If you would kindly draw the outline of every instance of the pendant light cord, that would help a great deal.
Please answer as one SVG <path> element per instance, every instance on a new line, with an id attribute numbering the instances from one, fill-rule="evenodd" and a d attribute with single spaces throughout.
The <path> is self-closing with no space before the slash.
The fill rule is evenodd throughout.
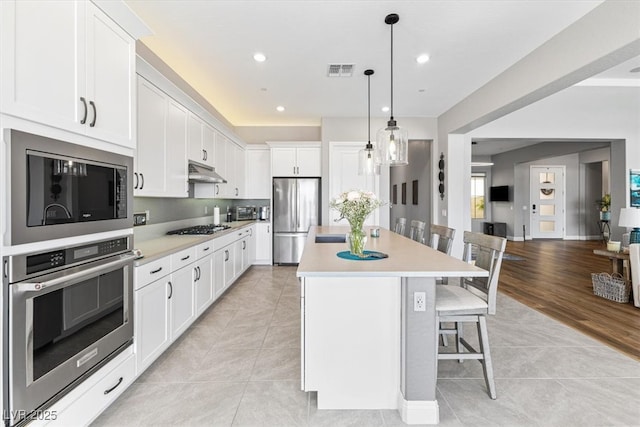
<path id="1" fill-rule="evenodd" d="M 391 116 L 391 120 L 394 120 L 393 107 L 393 54 L 393 24 L 390 25 L 391 29 L 391 62 L 390 60 L 391 68 L 391 101 L 390 108 Z"/>
<path id="2" fill-rule="evenodd" d="M 367 75 L 368 87 L 368 140 L 367 149 L 370 144 L 371 144 L 370 129 L 370 120 L 371 122 L 370 113 L 370 75 L 371 74 Z"/>

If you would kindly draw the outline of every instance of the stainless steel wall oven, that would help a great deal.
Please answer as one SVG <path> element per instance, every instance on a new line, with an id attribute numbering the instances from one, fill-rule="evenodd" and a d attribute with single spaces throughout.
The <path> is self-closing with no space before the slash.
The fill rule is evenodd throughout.
<path id="1" fill-rule="evenodd" d="M 9 137 L 10 183 L 7 187 L 11 194 L 10 233 L 4 241 L 8 246 L 100 232 L 132 228 L 133 194 L 129 191 L 133 169 L 133 157 L 113 153 L 14 130 L 7 130 Z"/>
<path id="2" fill-rule="evenodd" d="M 132 252 L 133 235 L 118 238 L 86 243 L 77 246 L 51 249 L 41 252 L 8 256 L 3 258 L 3 297 L 6 302 L 3 337 L 3 367 L 3 392 L 6 424 L 11 426 L 23 423 L 32 412 L 46 408 L 128 346 L 133 340 L 133 265 L 135 257 Z"/>

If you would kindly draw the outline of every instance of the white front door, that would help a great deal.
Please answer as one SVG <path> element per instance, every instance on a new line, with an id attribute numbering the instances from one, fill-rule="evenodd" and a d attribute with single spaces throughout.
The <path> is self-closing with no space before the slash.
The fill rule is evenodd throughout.
<path id="1" fill-rule="evenodd" d="M 563 238 L 565 225 L 565 166 L 530 166 L 530 234 L 532 238 Z"/>

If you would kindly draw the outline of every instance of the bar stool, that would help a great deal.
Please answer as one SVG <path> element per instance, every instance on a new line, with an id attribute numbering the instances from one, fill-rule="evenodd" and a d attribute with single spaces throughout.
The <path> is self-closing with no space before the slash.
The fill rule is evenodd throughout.
<path id="1" fill-rule="evenodd" d="M 464 231 L 464 261 L 470 261 L 472 252 L 476 254 L 475 265 L 488 271 L 490 276 L 479 278 L 463 278 L 460 286 L 451 285 L 447 286 L 436 286 L 436 324 L 440 326 L 438 333 L 456 335 L 456 350 L 453 354 L 439 351 L 438 360 L 457 359 L 461 362 L 465 359 L 478 359 L 482 365 L 487 388 L 491 399 L 496 399 L 496 395 L 486 322 L 486 316 L 495 314 L 497 294 L 498 280 L 502 259 L 506 245 L 506 238 Z M 477 324 L 477 330 L 479 337 L 479 350 L 474 349 L 463 337 L 462 323 L 473 322 Z M 452 329 L 444 328 L 441 322 L 453 322 L 456 326 Z"/>
<path id="2" fill-rule="evenodd" d="M 429 246 L 435 249 L 448 255 L 450 255 L 452 245 L 455 234 L 455 229 L 435 224 L 430 224 L 430 242 Z"/>
<path id="3" fill-rule="evenodd" d="M 410 224 L 411 224 L 410 229 L 410 233 L 409 237 L 413 240 L 425 244 L 424 234 L 426 223 L 422 221 L 416 220 L 412 220 Z"/>
<path id="4" fill-rule="evenodd" d="M 429 245 L 430 247 L 448 255 L 450 255 L 453 241 L 455 234 L 455 229 L 440 225 L 434 224 L 430 224 L 430 236 Z M 436 278 L 436 284 L 447 284 L 447 278 Z"/>
<path id="5" fill-rule="evenodd" d="M 395 223 L 394 232 L 404 236 L 405 234 L 406 226 L 406 222 L 407 222 L 406 218 L 397 218 Z"/>

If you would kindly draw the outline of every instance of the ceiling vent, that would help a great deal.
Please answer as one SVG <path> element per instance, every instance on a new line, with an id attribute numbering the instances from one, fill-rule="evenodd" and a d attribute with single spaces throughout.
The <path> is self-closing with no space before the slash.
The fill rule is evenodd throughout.
<path id="1" fill-rule="evenodd" d="M 354 64 L 329 64 L 328 69 L 328 77 L 351 77 L 353 74 Z"/>

